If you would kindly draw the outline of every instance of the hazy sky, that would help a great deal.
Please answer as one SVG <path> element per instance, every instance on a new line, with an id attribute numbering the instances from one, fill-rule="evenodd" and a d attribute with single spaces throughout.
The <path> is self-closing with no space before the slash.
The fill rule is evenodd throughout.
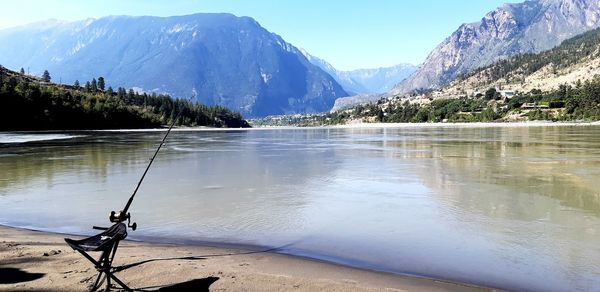
<path id="1" fill-rule="evenodd" d="M 422 62 L 433 48 L 447 37 L 463 23 L 479 21 L 486 13 L 507 2 L 522 2 L 518 0 L 84 0 L 5 0 L 1 2 L 0 17 L 0 28 L 4 28 L 52 18 L 67 20 L 76 20 L 112 15 L 144 15 L 163 16 L 182 15 L 203 12 L 226 12 L 241 16 L 251 16 L 267 29 L 282 36 L 288 42 L 330 62 L 336 67 L 343 70 L 388 66 L 406 62 L 416 64 Z"/>

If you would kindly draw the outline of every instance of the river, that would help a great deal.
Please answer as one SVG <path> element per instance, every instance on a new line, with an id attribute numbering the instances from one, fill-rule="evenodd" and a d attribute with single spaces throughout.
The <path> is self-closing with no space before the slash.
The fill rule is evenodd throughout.
<path id="1" fill-rule="evenodd" d="M 368 269 L 457 281 L 512 290 L 535 291 L 600 291 L 600 126 L 566 126 L 560 127 L 436 127 L 289 129 L 173 132 L 149 173 L 130 211 L 139 226 L 128 238 L 142 240 L 181 243 L 227 243 L 276 248 L 278 252 L 309 257 Z M 66 233 L 91 234 L 91 225 L 108 225 L 108 212 L 122 208 L 164 133 L 156 131 L 123 132 L 86 131 L 53 133 L 0 133 L 0 224 Z"/>

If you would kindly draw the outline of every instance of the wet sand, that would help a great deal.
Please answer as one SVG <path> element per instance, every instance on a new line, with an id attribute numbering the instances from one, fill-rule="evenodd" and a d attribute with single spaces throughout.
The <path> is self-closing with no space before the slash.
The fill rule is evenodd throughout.
<path id="1" fill-rule="evenodd" d="M 150 291 L 412 291 L 486 291 L 487 289 L 426 279 L 381 273 L 352 268 L 296 257 L 261 251 L 201 246 L 191 246 L 171 245 L 124 241 L 120 245 L 114 266 L 132 265 L 116 275 L 132 288 Z M 63 241 L 64 235 L 33 231 L 0 226 L 0 291 L 85 291 L 95 279 L 96 272 L 91 263 L 67 246 Z"/>

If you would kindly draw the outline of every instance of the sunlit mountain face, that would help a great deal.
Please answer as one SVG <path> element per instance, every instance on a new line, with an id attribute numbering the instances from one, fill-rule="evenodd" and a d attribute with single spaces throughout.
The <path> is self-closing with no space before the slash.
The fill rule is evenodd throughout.
<path id="1" fill-rule="evenodd" d="M 270 115 L 328 111 L 336 99 L 347 95 L 343 88 L 330 76 L 318 67 L 311 64 L 297 48 L 285 41 L 281 37 L 262 28 L 254 19 L 247 17 L 238 17 L 228 14 L 196 14 L 187 16 L 167 17 L 138 17 L 116 16 L 73 22 L 48 21 L 0 31 L 0 65 L 17 70 L 22 67 L 35 74 L 49 70 L 53 77 L 53 81 L 71 84 L 76 80 L 83 82 L 102 75 L 110 86 L 133 88 L 139 91 L 166 93 L 185 98 L 195 96 L 198 101 L 210 105 L 222 105 L 250 117 Z"/>

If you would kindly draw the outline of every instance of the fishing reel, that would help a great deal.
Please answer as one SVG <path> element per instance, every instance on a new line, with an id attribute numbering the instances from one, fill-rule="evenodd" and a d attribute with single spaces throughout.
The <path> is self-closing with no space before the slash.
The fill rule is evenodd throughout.
<path id="1" fill-rule="evenodd" d="M 133 230 L 134 232 L 137 228 L 137 223 L 135 222 L 131 223 L 130 219 L 131 217 L 130 213 L 125 213 L 122 211 L 114 212 L 116 211 L 111 211 L 109 218 L 110 222 L 115 223 L 121 223 L 127 221 L 127 226 Z"/>

